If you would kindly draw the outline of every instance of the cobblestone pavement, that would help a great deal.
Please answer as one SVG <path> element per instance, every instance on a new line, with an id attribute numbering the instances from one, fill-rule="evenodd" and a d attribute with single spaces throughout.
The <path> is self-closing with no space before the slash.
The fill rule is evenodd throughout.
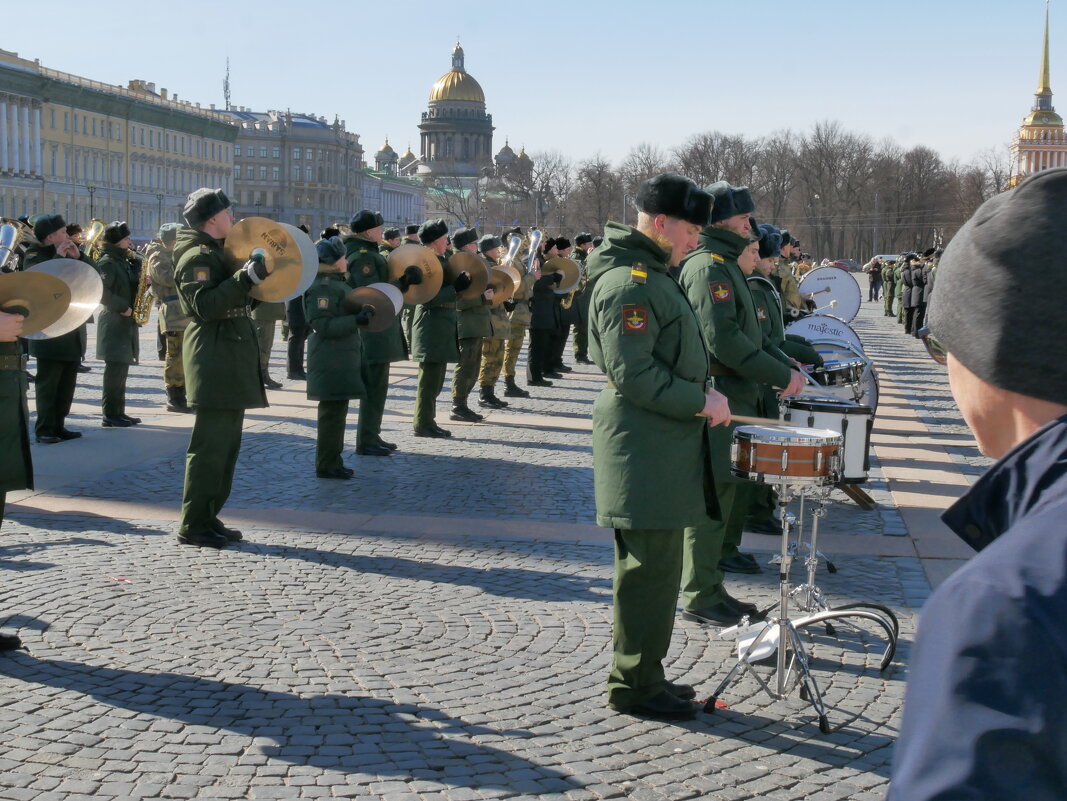
<path id="1" fill-rule="evenodd" d="M 685 724 L 664 724 L 612 713 L 603 704 L 611 634 L 611 545 L 537 538 L 537 524 L 592 521 L 591 461 L 588 412 L 602 380 L 590 372 L 561 380 L 541 397 L 494 414 L 503 424 L 455 426 L 456 437 L 445 444 L 408 435 L 413 379 L 397 383 L 387 427 L 403 451 L 388 459 L 351 459 L 360 481 L 328 483 L 312 479 L 312 415 L 306 407 L 247 429 L 231 505 L 531 521 L 531 536 L 452 539 L 267 527 L 245 530 L 246 543 L 218 553 L 176 546 L 172 521 L 114 519 L 88 514 L 19 513 L 5 523 L 1 544 L 3 630 L 19 630 L 30 650 L 0 660 L 0 800 L 159 798 L 364 798 L 460 801 L 485 798 L 788 799 L 881 799 L 885 793 L 916 609 L 929 590 L 918 558 L 836 556 L 837 574 L 819 573 L 820 586 L 838 604 L 876 599 L 894 609 L 902 624 L 899 650 L 889 671 L 878 673 L 882 642 L 870 626 L 809 632 L 815 674 L 840 731 L 820 735 L 809 705 L 796 697 L 771 703 L 749 676 L 723 691 L 728 708 Z M 183 453 L 177 452 L 55 489 L 63 494 L 177 506 Z M 694 624 L 678 623 L 667 670 L 708 696 L 727 671 L 733 644 Z M 871 489 L 884 505 L 872 513 L 838 502 L 825 522 L 829 531 L 893 537 L 905 533 L 875 467 Z M 872 349 L 912 355 L 915 345 L 865 309 L 856 325 Z M 942 403 L 944 374 L 917 367 L 906 376 L 940 425 L 956 425 Z M 159 365 L 150 358 L 132 371 L 130 412 L 160 403 Z M 774 578 L 766 571 L 731 583 L 731 592 L 766 605 L 775 599 Z M 78 397 L 98 397 L 101 368 L 95 363 Z"/>

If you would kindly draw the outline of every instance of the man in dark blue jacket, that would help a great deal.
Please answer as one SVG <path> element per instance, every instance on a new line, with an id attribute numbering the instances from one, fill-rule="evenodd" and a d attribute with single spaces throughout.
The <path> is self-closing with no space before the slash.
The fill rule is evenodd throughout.
<path id="1" fill-rule="evenodd" d="M 947 364 L 952 392 L 983 453 L 999 460 L 942 519 L 980 553 L 938 588 L 924 608 L 914 651 L 889 801 L 1007 800 L 1048 801 L 1067 798 L 1067 370 L 1067 337 L 1063 336 L 1062 310 L 1067 306 L 1067 288 L 1046 276 L 1067 261 L 1067 243 L 1061 233 L 1067 201 L 1067 169 L 1048 169 L 985 203 L 949 244 L 938 267 L 939 290 L 931 299 L 929 327 L 921 333 L 934 358 Z"/>

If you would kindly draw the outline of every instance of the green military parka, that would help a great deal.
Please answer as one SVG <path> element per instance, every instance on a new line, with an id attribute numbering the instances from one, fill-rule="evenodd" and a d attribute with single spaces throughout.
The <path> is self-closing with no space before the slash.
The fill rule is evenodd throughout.
<path id="1" fill-rule="evenodd" d="M 387 257 L 377 250 L 374 242 L 357 235 L 352 235 L 344 239 L 348 273 L 348 283 L 352 289 L 375 283 L 396 283 L 389 280 Z M 363 349 L 363 359 L 369 364 L 384 364 L 403 360 L 407 358 L 407 346 L 403 338 L 400 315 L 397 315 L 392 324 L 382 332 L 362 332 Z"/>
<path id="2" fill-rule="evenodd" d="M 318 276 L 304 295 L 305 313 L 311 332 L 308 339 L 308 364 L 307 397 L 312 400 L 323 401 L 351 400 L 365 397 L 365 388 L 360 374 L 363 350 L 362 336 L 354 315 L 344 308 L 344 300 L 350 288 L 343 268 L 320 263 Z"/>
<path id="3" fill-rule="evenodd" d="M 101 300 L 103 308 L 97 319 L 96 359 L 123 364 L 134 364 L 138 362 L 139 348 L 139 330 L 133 319 L 132 310 L 139 279 L 139 271 L 128 259 L 126 250 L 110 243 L 104 243 L 102 254 L 96 265 L 103 283 L 103 292 Z M 132 313 L 127 316 L 122 313 L 128 310 Z"/>

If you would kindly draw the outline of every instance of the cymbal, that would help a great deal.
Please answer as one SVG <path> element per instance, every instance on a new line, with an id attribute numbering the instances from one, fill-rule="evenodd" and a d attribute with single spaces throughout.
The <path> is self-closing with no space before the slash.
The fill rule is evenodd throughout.
<path id="1" fill-rule="evenodd" d="M 410 286 L 403 293 L 404 302 L 409 305 L 417 305 L 429 301 L 439 293 L 443 285 L 444 277 L 441 263 L 435 254 L 427 247 L 415 244 L 404 244 L 391 251 L 387 258 L 389 279 L 393 281 L 398 280 L 409 266 L 418 268 L 422 275 L 422 283 Z"/>
<path id="2" fill-rule="evenodd" d="M 462 273 L 468 273 L 471 278 L 471 284 L 465 289 L 456 293 L 458 297 L 467 299 L 476 297 L 482 294 L 489 284 L 489 271 L 485 262 L 479 257 L 461 250 L 450 257 L 445 273 L 445 279 L 447 283 L 452 283 Z"/>
<path id="3" fill-rule="evenodd" d="M 71 298 L 70 288 L 60 279 L 47 273 L 35 272 L 14 272 L 0 275 L 0 311 L 12 314 L 22 314 L 25 318 L 23 325 L 23 336 L 34 334 L 58 321 L 69 306 Z"/>
<path id="4" fill-rule="evenodd" d="M 508 273 L 512 278 L 514 285 L 513 293 L 520 290 L 522 282 L 522 276 L 517 269 L 509 265 L 497 265 L 494 269 L 502 270 Z"/>
<path id="5" fill-rule="evenodd" d="M 351 311 L 360 311 L 366 306 L 372 306 L 375 312 L 369 324 L 361 329 L 370 332 L 382 332 L 390 327 L 404 305 L 403 295 L 398 288 L 391 284 L 383 283 L 376 283 L 354 289 L 345 294 L 344 306 Z"/>
<path id="6" fill-rule="evenodd" d="M 50 325 L 35 333 L 26 335 L 25 338 L 34 340 L 51 339 L 73 331 L 87 321 L 95 312 L 100 303 L 103 291 L 101 276 L 93 266 L 80 260 L 65 258 L 56 258 L 26 269 L 25 273 L 42 273 L 58 278 L 64 282 L 70 290 L 70 301 L 68 307 L 59 319 Z"/>
<path id="7" fill-rule="evenodd" d="M 579 265 L 571 259 L 563 257 L 553 257 L 546 262 L 541 270 L 542 275 L 553 272 L 560 272 L 563 277 L 558 287 L 553 290 L 557 294 L 566 294 L 575 289 L 579 285 L 581 275 Z"/>
<path id="8" fill-rule="evenodd" d="M 234 225 L 224 242 L 224 251 L 238 269 L 256 252 L 263 252 L 269 273 L 262 282 L 251 289 L 249 295 L 258 300 L 268 302 L 283 302 L 303 294 L 314 280 L 317 273 L 318 258 L 316 248 L 306 233 L 291 225 L 260 217 L 249 217 L 241 220 Z"/>
<path id="9" fill-rule="evenodd" d="M 514 277 L 510 274 L 511 268 L 503 268 L 498 266 L 494 266 L 488 287 L 494 289 L 494 296 L 492 302 L 493 307 L 499 306 L 514 295 L 515 289 Z"/>

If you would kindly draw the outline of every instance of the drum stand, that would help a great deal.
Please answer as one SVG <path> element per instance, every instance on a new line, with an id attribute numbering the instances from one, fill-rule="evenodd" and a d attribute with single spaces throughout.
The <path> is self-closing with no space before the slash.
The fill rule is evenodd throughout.
<path id="1" fill-rule="evenodd" d="M 714 712 L 717 699 L 730 683 L 745 672 L 749 673 L 763 690 L 774 700 L 783 700 L 799 685 L 801 698 L 811 703 L 817 715 L 820 731 L 828 734 L 841 726 L 831 727 L 828 718 L 828 709 L 811 669 L 805 644 L 798 633 L 805 627 L 820 623 L 828 625 L 831 620 L 863 619 L 880 625 L 890 641 L 887 658 L 883 656 L 881 669 L 886 669 L 895 649 L 896 631 L 884 614 L 857 605 L 835 609 L 823 608 L 796 619 L 790 619 L 790 599 L 799 593 L 800 598 L 822 596 L 812 580 L 818 561 L 814 535 L 809 547 L 810 554 L 807 560 L 809 583 L 794 589 L 790 582 L 790 570 L 796 547 L 789 541 L 797 519 L 785 510 L 794 490 L 799 495 L 802 510 L 806 487 L 782 483 L 778 485 L 782 531 L 781 551 L 775 561 L 779 564 L 780 592 L 776 616 L 751 626 L 747 625 L 747 618 L 738 626 L 723 630 L 722 635 L 737 634 L 737 661 L 703 707 L 705 712 Z M 752 663 L 765 659 L 776 652 L 775 681 L 768 682 L 752 668 Z M 817 528 L 817 517 L 812 527 Z"/>

